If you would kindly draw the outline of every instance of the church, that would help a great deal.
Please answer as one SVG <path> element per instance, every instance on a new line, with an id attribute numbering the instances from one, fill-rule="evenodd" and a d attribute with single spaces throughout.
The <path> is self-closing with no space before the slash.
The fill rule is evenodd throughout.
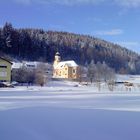
<path id="1" fill-rule="evenodd" d="M 68 61 L 61 61 L 61 57 L 59 52 L 57 52 L 55 56 L 55 58 L 53 66 L 54 69 L 53 74 L 53 78 L 57 78 L 68 79 L 75 79 L 75 80 L 79 78 L 79 73 L 78 75 L 79 71 L 79 67 L 76 63 L 76 62 L 72 60 Z"/>

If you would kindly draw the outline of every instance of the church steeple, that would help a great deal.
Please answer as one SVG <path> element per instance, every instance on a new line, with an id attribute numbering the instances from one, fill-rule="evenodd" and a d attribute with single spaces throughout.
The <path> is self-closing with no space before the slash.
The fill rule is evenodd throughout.
<path id="1" fill-rule="evenodd" d="M 61 57 L 59 52 L 58 51 L 55 55 L 55 58 L 53 66 L 56 67 L 61 60 Z"/>

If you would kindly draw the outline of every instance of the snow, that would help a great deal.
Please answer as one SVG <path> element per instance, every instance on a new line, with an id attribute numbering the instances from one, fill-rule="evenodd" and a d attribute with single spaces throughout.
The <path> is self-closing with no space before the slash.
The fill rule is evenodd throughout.
<path id="1" fill-rule="evenodd" d="M 128 82 L 140 84 L 140 75 L 117 75 L 117 81 L 122 82 L 128 81 Z"/>
<path id="2" fill-rule="evenodd" d="M 121 87 L 117 87 L 113 92 L 107 90 L 103 88 L 99 92 L 93 85 L 85 86 L 80 85 L 75 82 L 62 81 L 64 82 L 56 81 L 50 83 L 44 87 L 31 86 L 33 87 L 26 87 L 26 86 L 7 89 L 7 88 L 0 89 L 0 140 L 10 140 L 8 139 L 16 140 L 139 140 L 140 138 L 139 134 L 140 126 L 140 93 L 138 89 L 129 91 L 123 90 L 117 91 Z M 75 87 L 76 84 L 79 87 Z"/>

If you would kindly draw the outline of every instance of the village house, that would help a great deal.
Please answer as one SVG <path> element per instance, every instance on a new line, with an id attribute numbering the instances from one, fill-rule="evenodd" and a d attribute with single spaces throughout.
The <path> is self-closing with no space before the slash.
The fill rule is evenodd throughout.
<path id="1" fill-rule="evenodd" d="M 54 64 L 53 65 L 54 69 L 53 74 L 53 78 L 57 78 L 72 79 L 78 79 L 79 77 L 79 73 L 78 75 L 79 71 L 79 67 L 76 63 L 76 62 L 72 60 L 70 61 L 61 61 L 61 57 L 58 51 L 55 56 Z"/>
<path id="2" fill-rule="evenodd" d="M 51 64 L 47 63 L 40 62 L 34 61 L 24 61 L 20 62 L 13 62 L 12 69 L 12 70 L 16 70 L 24 68 L 30 71 L 30 70 L 34 70 L 41 67 L 45 68 L 45 77 L 47 77 L 47 79 L 51 79 L 53 74 L 52 73 L 53 69 Z"/>
<path id="3" fill-rule="evenodd" d="M 11 69 L 12 63 L 8 60 L 4 58 L 0 57 L 0 82 L 11 82 Z"/>
<path id="4" fill-rule="evenodd" d="M 13 62 L 12 69 L 12 70 L 15 69 L 19 69 L 25 67 L 23 68 L 32 69 L 36 69 L 38 64 L 40 63 L 38 62 L 29 62 L 24 61 L 20 62 Z"/>

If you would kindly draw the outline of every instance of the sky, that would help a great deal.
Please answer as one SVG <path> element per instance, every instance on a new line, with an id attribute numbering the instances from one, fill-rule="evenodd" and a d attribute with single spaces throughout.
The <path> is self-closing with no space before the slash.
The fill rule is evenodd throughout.
<path id="1" fill-rule="evenodd" d="M 66 31 L 74 33 L 89 35 L 109 41 L 115 43 L 117 43 L 123 46 L 140 53 L 140 37 L 139 33 L 140 31 L 139 27 L 140 23 L 140 0 L 0 0 L 0 27 L 3 27 L 6 21 L 12 23 L 13 27 L 18 28 L 40 28 L 46 30 L 62 31 Z"/>

